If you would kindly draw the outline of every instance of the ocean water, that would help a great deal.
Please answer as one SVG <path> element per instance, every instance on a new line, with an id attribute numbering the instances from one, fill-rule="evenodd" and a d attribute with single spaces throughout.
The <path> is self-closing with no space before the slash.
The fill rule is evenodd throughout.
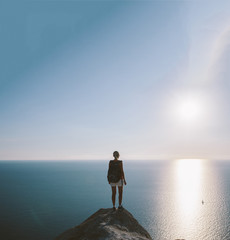
<path id="1" fill-rule="evenodd" d="M 123 206 L 130 211 L 143 227 L 149 232 L 153 239 L 166 240 L 184 239 L 189 240 L 230 240 L 230 161 L 188 160 L 175 160 L 173 161 L 123 161 L 127 184 L 124 188 Z M 79 224 L 100 208 L 107 208 L 112 207 L 111 198 L 111 189 L 107 182 L 107 175 L 108 161 L 7 161 L 0 161 L 0 235 L 3 240 L 50 240 L 65 230 Z"/>

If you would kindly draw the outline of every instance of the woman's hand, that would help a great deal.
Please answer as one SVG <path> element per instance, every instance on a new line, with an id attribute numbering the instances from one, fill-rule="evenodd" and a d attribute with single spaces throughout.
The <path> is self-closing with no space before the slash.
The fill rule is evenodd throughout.
<path id="1" fill-rule="evenodd" d="M 124 181 L 125 186 L 127 184 L 125 178 Z"/>

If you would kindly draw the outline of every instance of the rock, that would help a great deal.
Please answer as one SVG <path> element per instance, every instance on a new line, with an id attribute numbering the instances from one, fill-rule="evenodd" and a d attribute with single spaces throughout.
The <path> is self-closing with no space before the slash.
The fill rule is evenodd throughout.
<path id="1" fill-rule="evenodd" d="M 113 211 L 113 209 L 100 209 L 92 215 L 82 223 L 79 225 L 66 231 L 58 236 L 55 240 L 143 240 L 152 239 L 148 232 L 142 227 L 132 215 L 132 214 L 125 209 Z"/>

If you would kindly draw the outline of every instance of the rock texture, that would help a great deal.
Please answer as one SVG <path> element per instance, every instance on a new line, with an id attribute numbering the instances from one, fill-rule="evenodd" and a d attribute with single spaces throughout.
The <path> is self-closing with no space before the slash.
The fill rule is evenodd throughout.
<path id="1" fill-rule="evenodd" d="M 132 215 L 131 213 L 124 209 L 120 210 L 113 211 L 112 209 L 100 209 L 81 224 L 77 226 L 66 231 L 54 239 L 57 240 L 143 240 L 152 239 L 149 234 L 137 221 Z"/>

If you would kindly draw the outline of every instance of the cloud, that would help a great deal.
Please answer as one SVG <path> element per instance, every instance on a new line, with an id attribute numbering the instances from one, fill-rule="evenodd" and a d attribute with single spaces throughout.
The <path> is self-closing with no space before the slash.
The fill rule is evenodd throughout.
<path id="1" fill-rule="evenodd" d="M 229 93 L 230 91 L 230 67 L 229 69 L 230 63 L 230 27 L 228 27 L 217 36 L 215 45 L 213 48 L 213 52 L 208 69 L 206 85 L 209 89 L 213 98 L 215 100 L 212 107 L 215 109 L 216 118 L 218 119 L 218 125 L 215 127 L 219 130 L 218 136 L 222 135 L 222 139 L 230 139 L 230 127 L 229 129 L 230 111 L 229 107 L 230 97 Z"/>
<path id="2" fill-rule="evenodd" d="M 227 83 L 229 82 L 228 79 L 230 75 L 229 62 L 230 64 L 230 27 L 226 29 L 217 36 L 215 43 L 212 50 L 212 56 L 210 60 L 207 79 L 209 82 L 213 82 L 214 84 L 218 84 L 222 86 Z"/>

